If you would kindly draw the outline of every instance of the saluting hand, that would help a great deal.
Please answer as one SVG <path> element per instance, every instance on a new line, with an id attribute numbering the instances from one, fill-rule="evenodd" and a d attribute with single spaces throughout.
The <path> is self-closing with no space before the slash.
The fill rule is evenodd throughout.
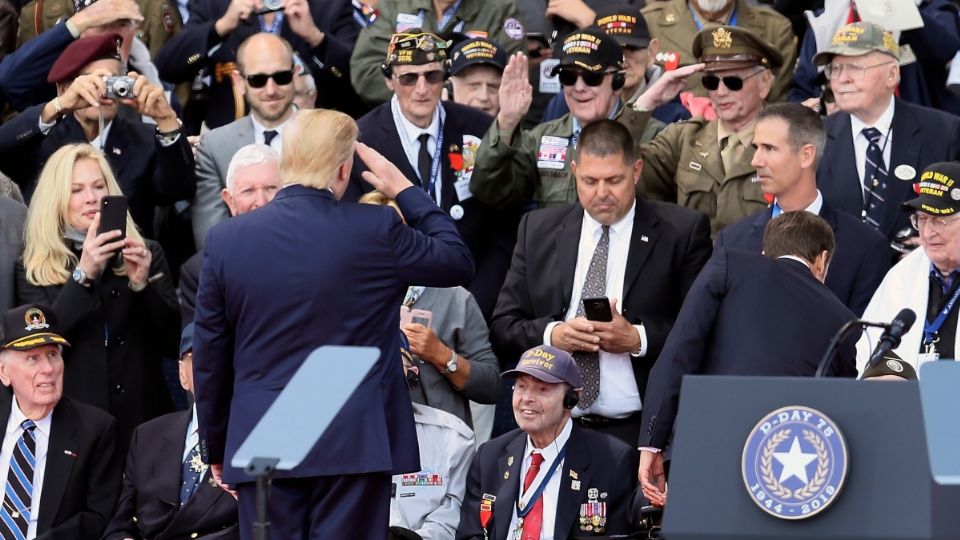
<path id="1" fill-rule="evenodd" d="M 518 52 L 511 56 L 503 74 L 499 90 L 500 110 L 497 117 L 499 130 L 512 132 L 520 123 L 529 110 L 532 102 L 533 88 L 529 81 L 529 60 L 522 52 Z"/>
<path id="2" fill-rule="evenodd" d="M 700 63 L 686 66 L 673 70 L 667 71 L 636 100 L 633 106 L 636 110 L 645 111 L 650 111 L 672 100 L 683 90 L 687 87 L 686 79 L 693 74 L 703 71 L 705 64 Z"/>
<path id="3" fill-rule="evenodd" d="M 591 9 L 583 0 L 549 0 L 545 14 L 547 17 L 558 16 L 574 24 L 580 29 L 592 26 L 596 18 L 596 12 Z"/>
<path id="4" fill-rule="evenodd" d="M 357 142 L 355 147 L 358 155 L 369 170 L 362 172 L 362 177 L 378 191 L 390 199 L 395 199 L 400 192 L 413 185 L 396 166 L 375 150 L 361 142 Z"/>

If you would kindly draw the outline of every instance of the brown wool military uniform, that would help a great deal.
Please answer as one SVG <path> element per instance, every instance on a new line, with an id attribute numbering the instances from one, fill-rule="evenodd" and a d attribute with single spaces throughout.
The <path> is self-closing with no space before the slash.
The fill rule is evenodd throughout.
<path id="1" fill-rule="evenodd" d="M 152 58 L 156 56 L 160 49 L 182 26 L 180 14 L 177 8 L 176 0 L 136 0 L 144 18 L 137 36 L 149 47 Z M 44 31 L 69 18 L 75 13 L 74 0 L 32 0 L 21 8 L 19 30 L 17 38 L 17 47 Z"/>
<path id="2" fill-rule="evenodd" d="M 781 101 L 786 98 L 797 54 L 797 42 L 789 20 L 773 10 L 766 7 L 756 7 L 748 5 L 744 0 L 737 0 L 735 11 L 736 15 L 736 25 L 752 30 L 779 51 L 783 58 L 783 65 L 775 71 L 776 79 L 767 100 L 771 102 Z M 688 0 L 670 0 L 666 1 L 649 2 L 642 11 L 649 27 L 652 37 L 660 39 L 660 53 L 675 52 L 680 53 L 679 66 L 696 63 L 696 57 L 692 51 L 693 40 L 698 30 L 688 5 Z M 696 95 L 705 96 L 706 92 L 695 77 L 691 89 Z"/>

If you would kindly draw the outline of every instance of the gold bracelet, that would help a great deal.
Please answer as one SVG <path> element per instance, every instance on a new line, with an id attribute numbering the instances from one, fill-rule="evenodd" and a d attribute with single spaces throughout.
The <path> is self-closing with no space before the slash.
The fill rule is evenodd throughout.
<path id="1" fill-rule="evenodd" d="M 58 96 L 53 99 L 52 103 L 55 109 L 55 114 L 58 116 L 62 115 L 63 109 L 59 101 L 59 96 Z"/>

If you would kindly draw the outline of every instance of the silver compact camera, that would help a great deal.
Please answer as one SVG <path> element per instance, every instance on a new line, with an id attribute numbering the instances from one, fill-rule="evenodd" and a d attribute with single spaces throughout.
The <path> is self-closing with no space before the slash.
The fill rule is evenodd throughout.
<path id="1" fill-rule="evenodd" d="M 106 93 L 105 97 L 108 99 L 127 99 L 135 97 L 133 88 L 135 79 L 127 76 L 112 76 L 105 79 Z"/>
<path id="2" fill-rule="evenodd" d="M 273 12 L 282 11 L 284 8 L 284 0 L 263 0 L 263 8 L 256 13 L 263 14 Z"/>

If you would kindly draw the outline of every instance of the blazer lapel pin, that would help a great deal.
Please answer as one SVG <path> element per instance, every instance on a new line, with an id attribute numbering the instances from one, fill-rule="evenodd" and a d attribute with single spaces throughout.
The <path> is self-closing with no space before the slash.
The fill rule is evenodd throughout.
<path id="1" fill-rule="evenodd" d="M 74 459 L 78 458 L 78 454 L 70 450 L 64 450 L 64 454 Z"/>

